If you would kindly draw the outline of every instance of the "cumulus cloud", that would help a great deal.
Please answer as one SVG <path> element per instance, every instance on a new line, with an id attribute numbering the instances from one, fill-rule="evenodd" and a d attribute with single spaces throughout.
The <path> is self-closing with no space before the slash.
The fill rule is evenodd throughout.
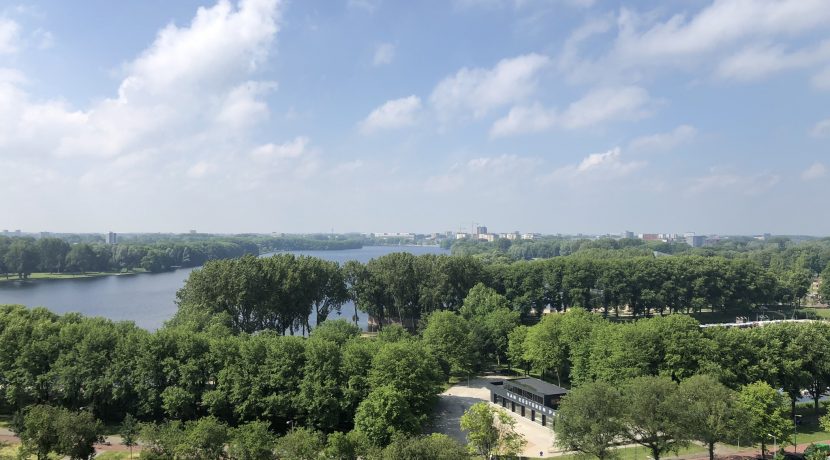
<path id="1" fill-rule="evenodd" d="M 581 99 L 571 104 L 562 115 L 562 125 L 567 128 L 574 129 L 592 125 L 611 120 L 637 120 L 650 115 L 652 102 L 646 90 L 636 86 L 629 86 L 620 88 L 601 88 L 593 91 Z"/>
<path id="2" fill-rule="evenodd" d="M 12 54 L 18 52 L 20 27 L 15 21 L 0 16 L 0 55 L 7 54 Z"/>
<path id="3" fill-rule="evenodd" d="M 640 161 L 625 161 L 622 155 L 622 151 L 618 146 L 607 151 L 588 155 L 577 164 L 570 165 L 557 169 L 550 175 L 543 180 L 548 181 L 565 181 L 572 184 L 579 184 L 582 180 L 593 179 L 606 180 L 626 176 L 644 167 L 647 163 Z"/>
<path id="4" fill-rule="evenodd" d="M 11 105 L 3 104 L 0 113 L 7 130 L 0 129 L 0 144 L 13 145 L 25 155 L 90 156 L 116 157 L 138 151 L 185 152 L 202 144 L 213 146 L 230 138 L 239 138 L 249 126 L 267 118 L 269 108 L 260 97 L 275 87 L 273 82 L 253 81 L 249 79 L 266 57 L 278 29 L 279 11 L 277 0 L 243 0 L 237 5 L 221 0 L 215 6 L 199 8 L 190 25 L 182 27 L 171 24 L 161 30 L 151 45 L 135 59 L 124 65 L 124 75 L 115 97 L 105 98 L 85 109 L 72 109 L 61 101 L 34 101 L 13 81 L 0 84 L 0 100 L 13 101 Z"/>
<path id="5" fill-rule="evenodd" d="M 687 189 L 686 195 L 694 195 L 712 192 L 725 192 L 738 193 L 746 195 L 758 195 L 775 186 L 780 182 L 780 176 L 768 173 L 763 173 L 746 175 L 724 170 L 717 168 L 713 168 L 709 174 L 692 179 L 691 185 Z"/>
<path id="6" fill-rule="evenodd" d="M 490 131 L 490 137 L 501 137 L 520 134 L 545 131 L 555 126 L 559 120 L 556 111 L 552 109 L 547 109 L 537 102 L 529 106 L 519 106 L 511 108 L 507 115 L 495 121 Z"/>
<path id="7" fill-rule="evenodd" d="M 829 119 L 825 119 L 818 122 L 814 125 L 810 132 L 813 137 L 823 137 L 830 136 L 830 117 Z"/>
<path id="8" fill-rule="evenodd" d="M 816 162 L 801 173 L 801 178 L 806 181 L 816 180 L 825 176 L 827 172 L 826 166 L 822 163 Z"/>
<path id="9" fill-rule="evenodd" d="M 382 130 L 395 129 L 413 125 L 415 123 L 417 115 L 421 109 L 421 100 L 416 96 L 412 95 L 407 97 L 388 101 L 375 109 L 361 122 L 360 127 L 362 131 L 367 134 Z"/>
<path id="10" fill-rule="evenodd" d="M 633 86 L 618 88 L 599 88 L 590 92 L 580 99 L 572 103 L 560 114 L 554 109 L 544 108 L 539 102 L 528 106 L 518 106 L 511 108 L 507 115 L 495 121 L 490 131 L 491 137 L 500 137 L 525 133 L 544 131 L 554 127 L 569 129 L 579 129 L 614 121 L 633 121 L 649 116 L 653 109 L 654 103 L 644 88 Z"/>
<path id="11" fill-rule="evenodd" d="M 291 141 L 281 144 L 276 144 L 270 143 L 259 146 L 252 150 L 251 157 L 256 160 L 265 162 L 284 159 L 298 158 L 308 153 L 309 138 L 300 136 Z"/>
<path id="12" fill-rule="evenodd" d="M 373 61 L 373 66 L 379 66 L 389 64 L 392 62 L 395 56 L 396 49 L 394 44 L 388 43 L 384 43 L 377 46 L 374 54 Z"/>
<path id="13" fill-rule="evenodd" d="M 535 92 L 540 74 L 550 63 L 549 57 L 538 54 L 526 54 L 514 58 L 504 59 L 491 68 L 463 68 L 454 75 L 446 78 L 437 85 L 430 96 L 430 101 L 440 119 L 447 120 L 454 116 L 471 114 L 476 118 L 484 116 L 493 109 L 520 102 Z"/>
<path id="14" fill-rule="evenodd" d="M 724 59 L 715 72 L 722 77 L 746 79 L 755 78 L 788 68 L 803 67 L 820 60 L 823 52 L 820 48 L 801 50 L 803 43 L 795 45 L 793 50 L 787 51 L 777 41 L 786 41 L 824 26 L 830 19 L 830 10 L 824 0 L 715 0 L 694 14 L 681 13 L 665 17 L 653 12 L 640 12 L 626 8 L 621 9 L 616 18 L 616 28 L 595 28 L 588 30 L 593 34 L 614 32 L 610 46 L 593 57 L 585 54 L 579 45 L 586 36 L 584 29 L 575 31 L 560 58 L 560 67 L 573 78 L 580 80 L 592 80 L 614 78 L 641 78 L 649 69 L 665 66 L 699 71 L 700 66 Z M 764 49 L 774 51 L 769 55 L 764 54 Z"/>
<path id="15" fill-rule="evenodd" d="M 635 151 L 668 151 L 693 139 L 697 134 L 697 130 L 692 126 L 683 124 L 677 127 L 673 130 L 669 132 L 650 135 L 636 138 L 629 143 L 629 149 Z"/>

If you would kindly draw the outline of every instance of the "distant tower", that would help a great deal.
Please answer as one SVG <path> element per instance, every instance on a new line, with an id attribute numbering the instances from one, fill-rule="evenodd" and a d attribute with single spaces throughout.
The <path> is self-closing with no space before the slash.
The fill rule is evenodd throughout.
<path id="1" fill-rule="evenodd" d="M 117 234 L 113 232 L 110 231 L 108 234 L 107 241 L 108 244 L 112 245 L 116 245 L 117 243 Z"/>

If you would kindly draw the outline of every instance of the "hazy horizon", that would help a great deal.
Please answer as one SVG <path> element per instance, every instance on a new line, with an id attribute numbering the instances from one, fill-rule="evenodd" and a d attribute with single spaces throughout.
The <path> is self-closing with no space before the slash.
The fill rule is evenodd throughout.
<path id="1" fill-rule="evenodd" d="M 830 217 L 821 210 L 830 191 L 830 31 L 830 11 L 825 0 L 600 1 L 596 0 L 460 0 L 407 3 L 380 0 L 304 1 L 257 0 L 105 2 L 31 1 L 0 6 L 0 229 L 78 233 L 187 233 L 191 228 L 207 233 L 435 232 L 465 228 L 478 221 L 496 232 L 522 231 L 555 234 L 655 233 L 829 235 Z"/>

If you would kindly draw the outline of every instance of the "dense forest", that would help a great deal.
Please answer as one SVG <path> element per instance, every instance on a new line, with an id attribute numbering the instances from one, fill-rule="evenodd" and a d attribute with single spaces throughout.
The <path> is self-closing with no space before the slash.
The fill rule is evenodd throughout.
<path id="1" fill-rule="evenodd" d="M 270 252 L 294 250 L 331 250 L 354 249 L 362 247 L 363 242 L 359 240 L 303 237 L 271 237 L 256 235 L 221 237 L 210 235 L 151 235 L 133 236 L 118 244 L 109 244 L 89 238 L 80 239 L 71 235 L 64 238 L 48 237 L 37 239 L 26 237 L 11 237 L 0 236 L 0 275 L 7 277 L 12 274 L 23 280 L 34 272 L 51 273 L 121 272 L 139 270 L 159 272 L 178 267 L 197 267 L 210 260 L 235 258 L 248 254 L 256 255 Z"/>

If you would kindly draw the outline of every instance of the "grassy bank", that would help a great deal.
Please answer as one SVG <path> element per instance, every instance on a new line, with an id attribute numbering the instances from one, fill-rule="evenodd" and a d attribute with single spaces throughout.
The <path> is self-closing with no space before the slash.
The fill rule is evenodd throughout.
<path id="1" fill-rule="evenodd" d="M 130 275 L 144 272 L 142 269 L 130 272 L 97 272 L 75 273 L 34 273 L 30 274 L 26 281 L 51 280 L 71 279 L 92 278 L 106 276 L 113 276 Z M 0 277 L 0 283 L 6 282 L 21 281 L 16 275 L 10 275 L 8 278 Z"/>

